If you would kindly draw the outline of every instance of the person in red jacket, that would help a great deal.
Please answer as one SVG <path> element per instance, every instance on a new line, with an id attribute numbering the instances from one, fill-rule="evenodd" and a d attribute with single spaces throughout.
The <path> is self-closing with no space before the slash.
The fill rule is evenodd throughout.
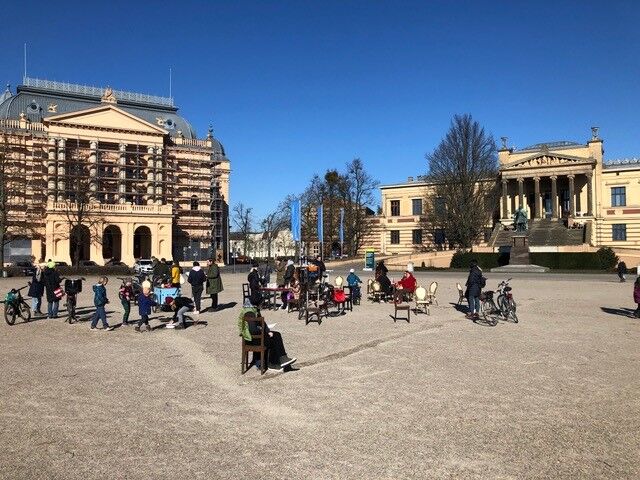
<path id="1" fill-rule="evenodd" d="M 634 302 L 637 303 L 637 308 L 634 313 L 635 318 L 636 317 L 640 317 L 640 275 L 636 280 L 634 284 L 634 290 L 633 292 Z"/>
<path id="2" fill-rule="evenodd" d="M 409 294 L 413 294 L 417 286 L 417 281 L 410 271 L 405 271 L 403 277 L 400 281 L 396 283 L 396 288 L 403 290 L 404 293 Z"/>

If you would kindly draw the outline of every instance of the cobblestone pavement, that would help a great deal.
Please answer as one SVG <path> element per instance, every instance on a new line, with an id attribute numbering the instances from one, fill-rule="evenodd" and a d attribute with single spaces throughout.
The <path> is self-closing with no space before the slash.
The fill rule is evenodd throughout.
<path id="1" fill-rule="evenodd" d="M 0 378 L 0 478 L 82 479 L 257 478 L 309 479 L 324 478 L 640 478 L 640 321 L 632 317 L 632 283 L 620 284 L 614 275 L 561 275 L 517 276 L 512 282 L 521 323 L 501 322 L 495 327 L 471 323 L 454 306 L 458 297 L 454 282 L 464 283 L 465 273 L 418 273 L 421 285 L 437 279 L 439 306 L 432 308 L 430 316 L 412 314 L 410 323 L 392 320 L 393 305 L 365 303 L 346 315 L 305 326 L 295 315 L 279 311 L 264 312 L 269 323 L 277 322 L 290 355 L 298 358 L 295 372 L 259 374 L 255 368 L 240 376 L 240 344 L 236 324 L 244 274 L 224 273 L 225 290 L 220 296 L 221 310 L 198 315 L 199 324 L 180 331 L 164 329 L 163 314 L 154 315 L 151 333 L 135 333 L 132 327 L 121 327 L 112 332 L 90 332 L 87 321 L 68 326 L 62 319 L 0 325 L 0 348 L 3 366 Z M 118 281 L 109 283 L 111 325 L 119 325 L 122 311 L 116 296 Z M 80 297 L 80 307 L 91 306 L 90 285 Z M 25 279 L 1 279 L 2 292 Z M 500 278 L 488 273 L 490 287 Z"/>

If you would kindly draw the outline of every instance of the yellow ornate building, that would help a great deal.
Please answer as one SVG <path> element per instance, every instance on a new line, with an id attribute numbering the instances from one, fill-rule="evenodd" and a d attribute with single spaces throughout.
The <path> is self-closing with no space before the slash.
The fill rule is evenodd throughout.
<path id="1" fill-rule="evenodd" d="M 0 152 L 9 236 L 12 240 L 5 249 L 6 260 L 31 254 L 37 258 L 71 262 L 74 256 L 101 264 L 113 259 L 132 264 L 136 258 L 162 257 L 183 260 L 201 259 L 213 255 L 223 259 L 227 257 L 229 178 L 229 163 L 222 145 L 214 138 L 210 128 L 207 137 L 199 140 L 192 126 L 180 115 L 171 98 L 26 78 L 14 95 L 9 88 L 0 96 Z"/>
<path id="2" fill-rule="evenodd" d="M 543 231 L 555 231 L 551 241 L 545 242 L 534 239 L 533 249 L 552 251 L 555 247 L 576 247 L 578 243 L 584 248 L 606 246 L 635 249 L 640 248 L 640 159 L 630 159 L 605 161 L 603 143 L 598 134 L 598 128 L 593 128 L 591 139 L 584 144 L 564 141 L 538 144 L 522 149 L 509 148 L 504 137 L 502 148 L 498 151 L 499 169 L 498 185 L 501 189 L 500 201 L 495 214 L 496 226 L 480 245 L 498 248 L 510 240 L 500 233 L 512 226 L 514 212 L 520 207 L 526 209 L 532 229 L 541 232 L 537 237 L 544 238 Z M 386 254 L 404 254 L 446 246 L 446 231 L 427 235 L 423 230 L 423 204 L 431 187 L 426 176 L 415 179 L 410 177 L 407 182 L 381 186 L 382 214 L 373 220 L 376 226 L 366 245 Z M 560 230 L 561 225 L 567 230 L 566 236 Z"/>

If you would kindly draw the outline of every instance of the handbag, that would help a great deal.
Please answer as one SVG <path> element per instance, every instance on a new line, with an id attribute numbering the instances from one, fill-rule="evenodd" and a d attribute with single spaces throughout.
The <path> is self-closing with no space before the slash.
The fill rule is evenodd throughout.
<path id="1" fill-rule="evenodd" d="M 180 286 L 181 285 L 183 285 L 186 281 L 184 274 L 180 274 L 179 279 Z"/>
<path id="2" fill-rule="evenodd" d="M 54 290 L 54 295 L 57 299 L 61 299 L 64 295 L 64 292 L 62 288 L 60 287 L 58 287 L 58 288 Z"/>

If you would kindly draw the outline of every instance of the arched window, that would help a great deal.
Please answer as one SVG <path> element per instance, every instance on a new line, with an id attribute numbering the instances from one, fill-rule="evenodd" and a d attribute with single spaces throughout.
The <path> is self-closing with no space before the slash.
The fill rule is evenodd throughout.
<path id="1" fill-rule="evenodd" d="M 190 210 L 193 211 L 198 210 L 198 201 L 197 196 L 193 195 L 192 194 L 190 201 Z"/>

